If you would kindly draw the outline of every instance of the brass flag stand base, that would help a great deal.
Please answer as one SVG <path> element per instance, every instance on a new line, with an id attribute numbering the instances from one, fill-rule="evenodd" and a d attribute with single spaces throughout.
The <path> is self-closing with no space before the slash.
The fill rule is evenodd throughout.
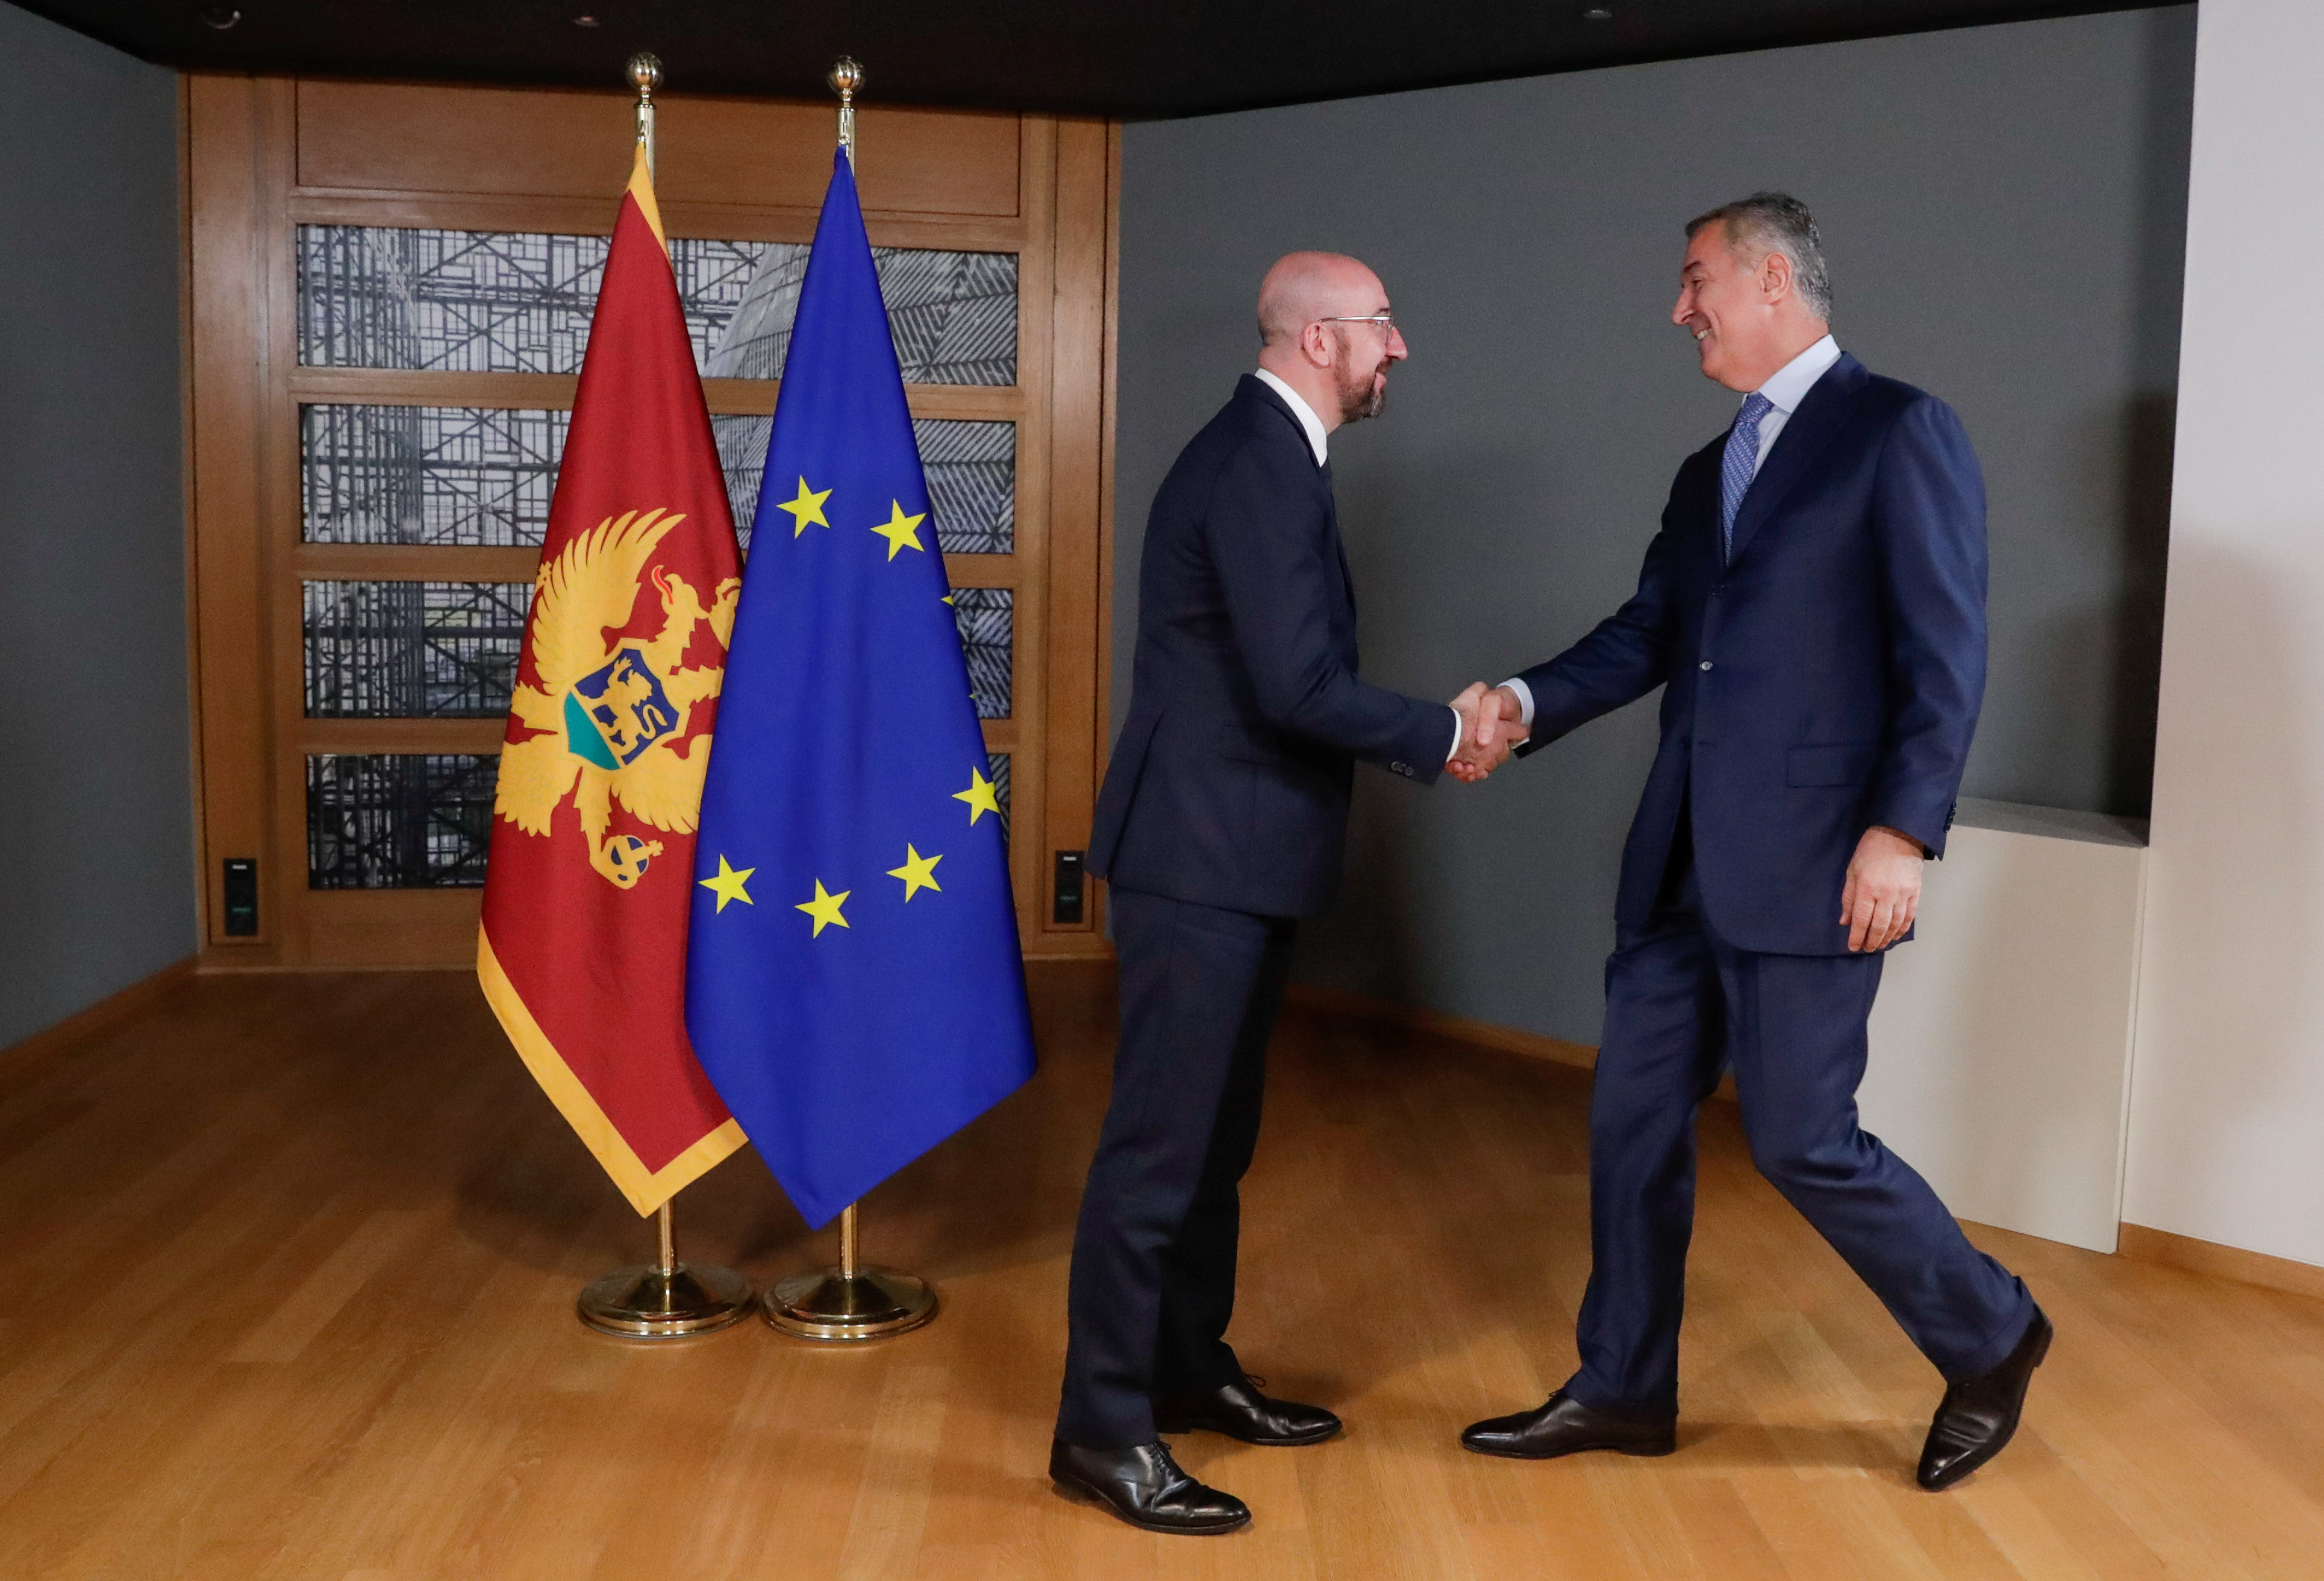
<path id="1" fill-rule="evenodd" d="M 665 1202 L 659 1213 L 659 1254 L 657 1263 L 615 1270 L 590 1284 L 576 1300 L 576 1310 L 582 1322 L 595 1331 L 627 1338 L 666 1338 L 710 1333 L 733 1326 L 748 1315 L 754 1302 L 751 1282 L 734 1271 L 718 1267 L 686 1265 L 674 1259 L 670 1207 Z"/>
<path id="2" fill-rule="evenodd" d="M 851 1203 L 841 1214 L 841 1259 L 839 1266 L 791 1276 L 770 1286 L 761 1299 L 765 1321 L 782 1333 L 811 1340 L 845 1342 L 875 1339 L 906 1332 L 927 1323 L 936 1314 L 937 1298 L 924 1280 L 881 1268 L 858 1265 L 856 1207 Z"/>

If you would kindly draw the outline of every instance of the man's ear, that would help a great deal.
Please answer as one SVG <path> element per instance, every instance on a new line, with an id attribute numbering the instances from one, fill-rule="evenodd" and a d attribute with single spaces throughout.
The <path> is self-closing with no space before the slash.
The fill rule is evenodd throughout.
<path id="1" fill-rule="evenodd" d="M 1334 350 L 1328 328 L 1321 322 L 1311 322 L 1303 328 L 1301 338 L 1301 349 L 1312 365 L 1319 368 L 1328 368 L 1333 365 Z"/>
<path id="2" fill-rule="evenodd" d="M 1793 283 L 1793 271 L 1791 260 L 1780 251 L 1769 250 L 1760 267 L 1762 294 L 1772 303 L 1789 293 Z"/>

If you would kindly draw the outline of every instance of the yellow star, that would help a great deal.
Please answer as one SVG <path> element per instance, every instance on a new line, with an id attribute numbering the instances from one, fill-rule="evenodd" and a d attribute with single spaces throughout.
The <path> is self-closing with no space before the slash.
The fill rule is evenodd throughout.
<path id="1" fill-rule="evenodd" d="M 796 498 L 788 502 L 777 501 L 779 509 L 793 513 L 795 520 L 795 538 L 802 533 L 807 524 L 818 524 L 827 528 L 831 525 L 823 511 L 823 503 L 833 492 L 830 488 L 819 492 L 811 490 L 802 476 L 798 480 L 798 491 Z"/>
<path id="2" fill-rule="evenodd" d="M 972 786 L 966 790 L 954 794 L 952 798 L 967 803 L 972 811 L 971 821 L 973 827 L 985 811 L 1000 814 L 995 784 L 985 778 L 981 770 L 972 769 Z"/>
<path id="3" fill-rule="evenodd" d="M 954 594 L 948 593 L 941 597 L 940 601 L 948 606 L 954 606 Z"/>
<path id="4" fill-rule="evenodd" d="M 740 901 L 746 904 L 755 904 L 744 888 L 745 881 L 755 872 L 755 868 L 733 870 L 722 853 L 719 857 L 719 872 L 715 877 L 698 881 L 699 885 L 713 890 L 717 895 L 715 912 L 722 913 L 729 901 Z"/>
<path id="5" fill-rule="evenodd" d="M 907 903 L 922 888 L 941 892 L 941 888 L 933 876 L 935 866 L 945 858 L 940 855 L 923 858 L 914 846 L 908 843 L 908 861 L 903 867 L 888 871 L 888 875 L 899 878 L 907 884 L 905 898 Z"/>
<path id="6" fill-rule="evenodd" d="M 850 927 L 841 911 L 842 904 L 853 892 L 842 892 L 835 895 L 828 893 L 818 878 L 815 884 L 816 894 L 812 901 L 797 905 L 795 909 L 809 914 L 814 920 L 813 937 L 818 937 L 826 926 Z"/>
<path id="7" fill-rule="evenodd" d="M 915 550 L 926 552 L 917 534 L 918 524 L 925 520 L 925 513 L 907 516 L 901 510 L 899 502 L 891 501 L 891 518 L 888 522 L 872 525 L 872 531 L 887 540 L 889 544 L 887 559 L 891 562 L 900 550 L 908 545 Z"/>

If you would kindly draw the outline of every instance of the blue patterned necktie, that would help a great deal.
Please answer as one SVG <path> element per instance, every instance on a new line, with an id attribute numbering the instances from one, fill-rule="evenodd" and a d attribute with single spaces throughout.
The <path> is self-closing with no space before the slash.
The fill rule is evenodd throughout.
<path id="1" fill-rule="evenodd" d="M 1731 559 L 1733 525 L 1740 504 L 1757 472 L 1759 426 L 1766 414 L 1774 409 L 1771 401 L 1756 391 L 1747 397 L 1726 442 L 1721 470 L 1722 564 Z"/>

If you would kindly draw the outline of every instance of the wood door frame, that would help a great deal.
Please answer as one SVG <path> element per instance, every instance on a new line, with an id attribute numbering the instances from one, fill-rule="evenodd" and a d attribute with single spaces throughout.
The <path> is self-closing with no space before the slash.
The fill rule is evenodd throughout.
<path id="1" fill-rule="evenodd" d="M 304 709 L 304 579 L 530 581 L 537 550 L 303 542 L 299 411 L 309 402 L 513 408 L 570 407 L 576 376 L 385 372 L 298 365 L 295 227 L 327 223 L 605 235 L 619 194 L 494 193 L 301 184 L 302 89 L 337 104 L 364 94 L 401 114 L 448 102 L 438 96 L 511 91 L 305 84 L 293 79 L 192 74 L 182 80 L 187 226 L 189 598 L 204 970 L 443 966 L 470 959 L 480 890 L 309 890 L 305 757 L 314 752 L 497 752 L 501 720 L 307 718 Z M 945 557 L 955 586 L 1011 587 L 1015 636 L 1011 717 L 984 723 L 988 750 L 1010 754 L 1011 873 L 1028 957 L 1103 957 L 1102 896 L 1092 883 L 1080 924 L 1054 923 L 1050 903 L 1053 852 L 1085 847 L 1094 789 L 1106 750 L 1118 131 L 1107 123 L 1016 116 L 1017 214 L 954 217 L 866 208 L 874 244 L 1015 252 L 1019 262 L 1017 385 L 910 387 L 915 415 L 1011 421 L 1018 430 L 1015 553 Z M 669 234 L 746 241 L 810 241 L 817 213 L 811 207 L 702 201 L 698 172 L 694 193 L 661 204 Z M 224 937 L 222 861 L 247 854 L 261 857 L 260 932 L 250 939 Z M 706 380 L 713 412 L 770 412 L 773 381 Z M 621 97 L 529 90 L 543 111 L 598 120 Z M 796 114 L 798 108 L 701 100 L 703 120 Z M 947 128 L 932 112 L 897 112 L 924 146 Z M 669 184 L 671 124 L 686 100 L 664 100 L 664 180 Z M 866 132 L 880 135 L 879 111 L 865 110 Z M 991 116 L 971 128 L 992 143 Z"/>

